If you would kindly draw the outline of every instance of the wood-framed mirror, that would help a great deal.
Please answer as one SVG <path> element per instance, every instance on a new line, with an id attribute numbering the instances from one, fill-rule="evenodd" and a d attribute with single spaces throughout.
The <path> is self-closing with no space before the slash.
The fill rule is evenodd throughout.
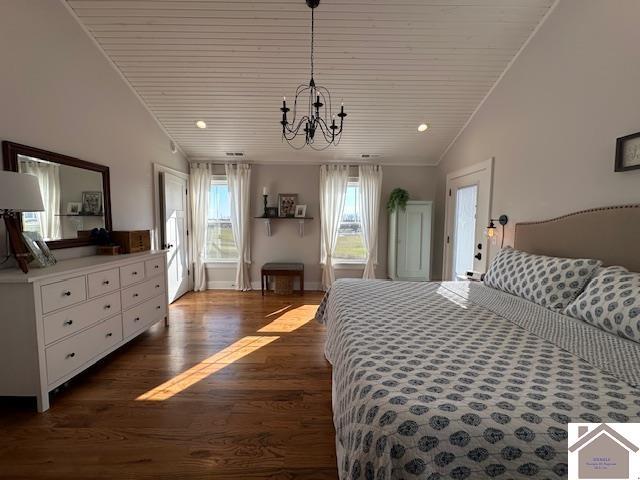
<path id="1" fill-rule="evenodd" d="M 58 249 L 91 245 L 90 232 L 93 228 L 104 228 L 111 232 L 112 227 L 109 167 L 65 155 L 7 141 L 2 141 L 2 150 L 5 170 L 33 174 L 38 178 L 45 208 L 44 212 L 25 213 L 21 214 L 21 230 L 26 231 L 35 231 L 40 233 L 50 249 Z"/>

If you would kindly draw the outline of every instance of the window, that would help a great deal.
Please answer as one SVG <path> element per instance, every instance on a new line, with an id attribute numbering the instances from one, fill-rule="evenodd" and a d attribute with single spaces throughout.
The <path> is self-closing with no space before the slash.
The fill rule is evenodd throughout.
<path id="1" fill-rule="evenodd" d="M 229 262 L 238 260 L 238 252 L 234 241 L 233 236 L 230 218 L 230 196 L 226 177 L 215 177 L 211 182 L 209 190 L 208 219 L 208 223 L 206 235 L 206 259 L 210 261 L 225 262 Z"/>
<path id="2" fill-rule="evenodd" d="M 348 184 L 344 208 L 338 235 L 334 257 L 337 262 L 354 263 L 362 263 L 366 258 L 366 252 L 363 238 L 358 196 L 359 194 L 359 185 L 357 181 L 350 181 Z"/>
<path id="3" fill-rule="evenodd" d="M 23 231 L 40 233 L 42 236 L 42 227 L 41 229 L 39 214 L 36 212 L 22 212 L 22 221 Z"/>

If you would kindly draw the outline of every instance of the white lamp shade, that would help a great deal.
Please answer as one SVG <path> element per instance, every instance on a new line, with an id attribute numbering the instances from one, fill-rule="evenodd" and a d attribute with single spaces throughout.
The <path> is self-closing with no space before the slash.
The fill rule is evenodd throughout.
<path id="1" fill-rule="evenodd" d="M 9 171 L 0 171 L 0 210 L 10 210 L 18 212 L 33 212 L 45 210 L 37 177 L 33 175 L 20 173 Z"/>

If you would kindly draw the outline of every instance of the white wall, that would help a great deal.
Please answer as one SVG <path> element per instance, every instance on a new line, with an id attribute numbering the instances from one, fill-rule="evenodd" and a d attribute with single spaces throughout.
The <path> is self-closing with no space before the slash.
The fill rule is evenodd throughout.
<path id="1" fill-rule="evenodd" d="M 321 275 L 321 268 L 319 264 L 320 245 L 319 194 L 319 166 L 285 165 L 253 165 L 251 182 L 252 198 L 252 216 L 263 215 L 262 188 L 266 186 L 271 194 L 269 198 L 270 206 L 277 206 L 277 193 L 298 193 L 298 203 L 307 205 L 307 215 L 315 218 L 305 222 L 305 237 L 300 237 L 298 233 L 298 224 L 296 220 L 272 220 L 272 237 L 266 236 L 264 221 L 259 219 L 252 219 L 252 254 L 251 279 L 254 284 L 260 285 L 260 269 L 263 264 L 269 262 L 301 262 L 305 264 L 305 289 L 320 289 Z M 379 222 L 379 263 L 375 274 L 380 278 L 386 278 L 386 269 L 388 218 L 386 211 L 386 202 L 391 191 L 397 187 L 406 188 L 412 200 L 433 200 L 435 195 L 435 167 L 399 167 L 383 166 L 382 204 Z M 207 270 L 208 285 L 212 288 L 229 288 L 235 279 L 235 266 L 224 268 L 210 266 Z M 337 277 L 350 276 L 359 278 L 362 274 L 362 268 L 357 269 L 341 269 L 336 272 Z"/>
<path id="2" fill-rule="evenodd" d="M 0 61 L 2 68 L 0 79 L 0 140 L 8 140 L 76 157 L 110 167 L 112 213 L 114 229 L 149 229 L 153 226 L 152 162 L 157 162 L 182 171 L 187 171 L 187 163 L 181 154 L 171 154 L 169 147 L 169 139 L 153 118 L 59 0 L 1 0 L 0 5 Z M 62 257 L 70 254 L 58 249 L 55 256 Z"/>
<path id="3" fill-rule="evenodd" d="M 445 177 L 447 173 L 495 156 L 492 217 L 506 213 L 510 218 L 506 239 L 508 245 L 511 241 L 515 222 L 545 219 L 587 208 L 640 202 L 640 171 L 614 173 L 615 139 L 640 130 L 640 63 L 638 53 L 640 42 L 640 0 L 562 0 L 443 159 L 438 169 L 438 195 L 435 275 L 441 275 Z"/>

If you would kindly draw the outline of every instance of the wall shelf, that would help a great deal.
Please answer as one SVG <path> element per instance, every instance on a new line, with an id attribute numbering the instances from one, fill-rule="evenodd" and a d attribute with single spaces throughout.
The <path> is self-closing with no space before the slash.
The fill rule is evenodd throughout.
<path id="1" fill-rule="evenodd" d="M 304 236 L 304 228 L 305 220 L 313 220 L 313 217 L 269 217 L 259 216 L 253 218 L 264 220 L 266 231 L 267 236 L 271 236 L 271 220 L 297 220 L 298 222 L 299 236 L 302 237 Z"/>

